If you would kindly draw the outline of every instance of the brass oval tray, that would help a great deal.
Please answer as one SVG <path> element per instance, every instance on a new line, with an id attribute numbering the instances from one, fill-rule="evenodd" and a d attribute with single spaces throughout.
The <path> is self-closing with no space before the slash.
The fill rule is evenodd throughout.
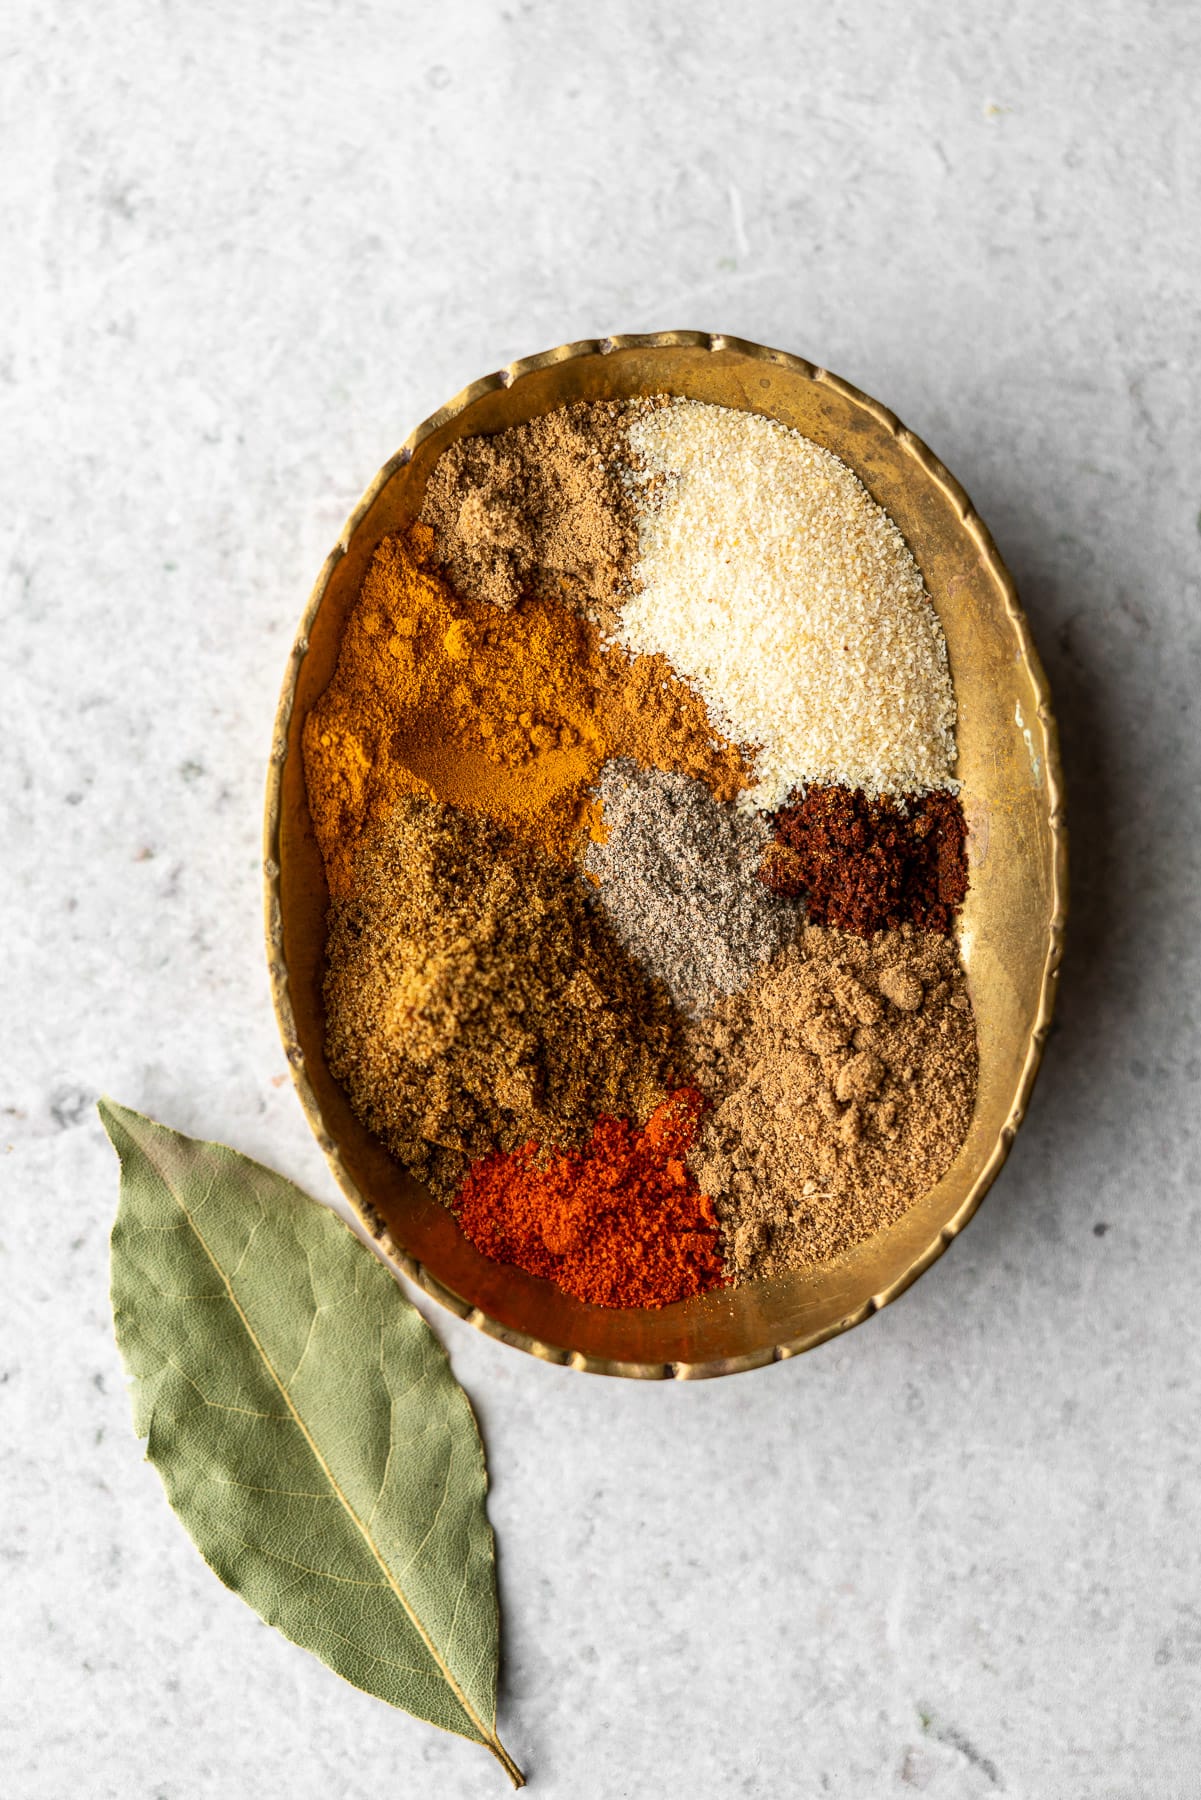
<path id="1" fill-rule="evenodd" d="M 1057 736 L 1047 684 L 1011 579 L 962 489 L 922 443 L 885 408 L 827 372 L 789 355 L 738 339 L 681 331 L 573 343 L 524 360 L 472 384 L 418 428 L 372 482 L 322 569 L 301 620 L 276 718 L 266 802 L 265 863 L 268 958 L 279 1025 L 302 1104 L 343 1192 L 383 1250 L 428 1294 L 482 1330 L 548 1361 L 630 1378 L 708 1377 L 746 1370 L 799 1353 L 864 1320 L 909 1287 L 971 1218 L 1002 1165 L 1024 1114 L 1048 1030 L 1062 945 L 1066 900 L 1066 842 Z M 958 767 L 968 819 L 971 887 L 961 920 L 961 942 L 979 1029 L 980 1075 L 976 1111 L 965 1143 L 947 1175 L 893 1226 L 827 1269 L 713 1293 L 660 1311 L 598 1309 L 582 1305 L 547 1282 L 481 1257 L 460 1233 L 451 1214 L 415 1184 L 355 1117 L 324 1059 L 322 993 L 326 887 L 306 801 L 301 752 L 303 719 L 332 676 L 344 623 L 378 540 L 413 521 L 436 458 L 460 435 L 495 432 L 575 399 L 638 396 L 662 391 L 768 414 L 836 452 L 894 518 L 918 560 L 944 628 L 960 710 Z"/>

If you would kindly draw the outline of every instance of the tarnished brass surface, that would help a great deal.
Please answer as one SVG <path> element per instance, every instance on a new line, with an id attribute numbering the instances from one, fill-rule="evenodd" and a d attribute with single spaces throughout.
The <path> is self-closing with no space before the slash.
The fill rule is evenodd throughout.
<path id="1" fill-rule="evenodd" d="M 796 1354 L 862 1321 L 899 1294 L 933 1262 L 971 1217 L 999 1171 L 1025 1111 L 1049 1026 L 1061 953 L 1066 903 L 1066 842 L 1057 736 L 1048 687 L 1010 578 L 963 490 L 919 440 L 871 398 L 796 357 L 740 340 L 691 331 L 573 343 L 527 359 L 476 382 L 420 426 L 371 484 L 318 577 L 299 627 L 276 718 L 266 802 L 265 864 L 268 959 L 281 1034 L 305 1112 L 345 1194 L 380 1245 L 423 1290 L 484 1331 L 544 1359 L 590 1371 L 640 1378 L 697 1378 L 737 1372 Z M 663 392 L 773 416 L 840 455 L 897 523 L 922 569 L 945 632 L 959 706 L 958 769 L 968 821 L 971 888 L 961 919 L 961 943 L 979 1029 L 980 1088 L 970 1132 L 951 1170 L 901 1219 L 834 1267 L 715 1293 L 659 1311 L 594 1309 L 545 1282 L 483 1258 L 462 1236 L 449 1212 L 414 1183 L 358 1121 L 324 1063 L 321 987 L 327 890 L 305 795 L 301 750 L 302 720 L 331 677 L 345 620 L 378 540 L 415 518 L 431 468 L 446 446 L 462 435 L 495 431 L 574 400 Z"/>

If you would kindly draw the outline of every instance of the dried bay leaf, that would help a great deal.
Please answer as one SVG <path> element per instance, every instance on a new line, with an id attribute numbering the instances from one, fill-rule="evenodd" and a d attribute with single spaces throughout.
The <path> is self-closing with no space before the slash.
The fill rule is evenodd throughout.
<path id="1" fill-rule="evenodd" d="M 190 1139 L 106 1099 L 99 1111 L 122 1164 L 120 1202 L 112 1236 L 112 1299 L 118 1344 L 133 1380 L 134 1422 L 173 1506 L 210 1567 L 266 1620 L 360 1689 L 488 1748 L 519 1787 L 524 1777 L 495 1734 L 499 1626 L 493 1540 L 485 1509 L 486 1467 L 474 1416 L 437 1339 L 385 1268 L 334 1215 L 275 1173 L 223 1146 Z"/>

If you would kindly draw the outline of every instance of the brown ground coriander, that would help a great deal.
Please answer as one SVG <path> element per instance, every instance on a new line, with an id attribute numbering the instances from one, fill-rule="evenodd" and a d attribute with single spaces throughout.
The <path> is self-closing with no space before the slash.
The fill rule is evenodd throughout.
<path id="1" fill-rule="evenodd" d="M 811 926 L 743 991 L 722 1002 L 691 1031 L 694 1077 L 715 1102 L 688 1160 L 703 1190 L 711 1194 L 726 1233 L 727 1272 L 739 1281 L 827 1263 L 900 1217 L 949 1167 L 970 1125 L 976 1089 L 977 1052 L 974 1017 L 953 942 L 906 927 L 866 938 Z"/>
<path id="2" fill-rule="evenodd" d="M 646 1121 L 675 1081 L 676 1019 L 664 990 L 645 976 L 589 902 L 582 879 L 479 815 L 418 797 L 402 796 L 366 840 L 356 861 L 354 894 L 331 904 L 327 942 L 326 1049 L 331 1073 L 344 1084 L 357 1114 L 416 1175 L 444 1197 L 454 1191 L 471 1162 L 495 1150 L 509 1151 L 530 1141 L 568 1147 L 584 1142 L 600 1113 Z"/>

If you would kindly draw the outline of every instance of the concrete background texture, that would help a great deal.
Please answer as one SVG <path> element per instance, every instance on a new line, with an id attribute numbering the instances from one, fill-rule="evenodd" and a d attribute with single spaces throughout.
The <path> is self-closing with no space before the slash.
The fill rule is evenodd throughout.
<path id="1" fill-rule="evenodd" d="M 305 593 L 359 491 L 412 426 L 468 381 L 514 357 L 578 337 L 685 325 L 755 338 L 821 362 L 890 405 L 962 479 L 1013 570 L 1052 681 L 1063 734 L 1073 846 L 1073 911 L 1058 1026 L 1012 1161 L 972 1227 L 906 1297 L 863 1328 L 794 1362 L 714 1384 L 638 1386 L 541 1366 L 439 1313 L 433 1321 L 479 1414 L 489 1454 L 504 1617 L 501 1733 L 546 1800 L 808 1800 L 812 1795 L 1157 1799 L 1198 1794 L 1201 1585 L 1197 1188 L 1201 602 L 1200 32 L 1181 0 L 680 4 L 329 0 L 14 4 L 0 23 L 0 186 L 3 646 L 0 662 L 3 995 L 0 1065 L 2 1515 L 0 1787 L 13 1800 L 475 1796 L 504 1788 L 487 1756 L 358 1694 L 262 1624 L 202 1566 L 135 1442 L 108 1315 L 106 1250 L 117 1172 L 92 1104 L 102 1090 L 196 1135 L 222 1137 L 332 1201 L 334 1187 L 293 1097 L 272 1014 L 260 938 L 260 801 L 275 698 Z"/>

